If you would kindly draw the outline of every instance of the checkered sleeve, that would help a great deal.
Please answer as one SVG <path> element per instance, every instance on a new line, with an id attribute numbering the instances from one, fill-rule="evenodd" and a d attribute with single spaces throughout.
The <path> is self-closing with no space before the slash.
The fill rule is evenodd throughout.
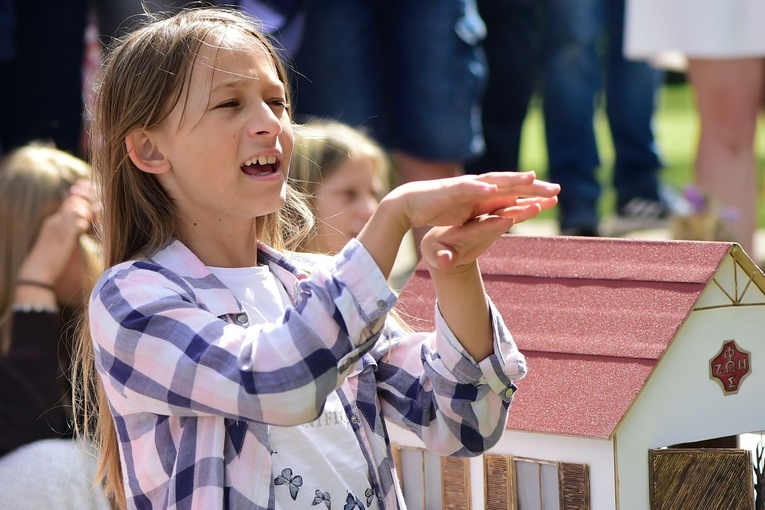
<path id="1" fill-rule="evenodd" d="M 386 341 L 379 342 L 373 353 L 378 359 L 378 390 L 384 416 L 410 430 L 420 437 L 428 449 L 440 455 L 467 456 L 479 455 L 497 442 L 504 431 L 510 404 L 516 387 L 513 382 L 526 374 L 525 358 L 518 350 L 497 309 L 490 303 L 494 335 L 494 353 L 477 364 L 463 348 L 436 307 L 436 330 L 432 333 L 407 334 L 389 320 L 389 335 Z"/>
<path id="2" fill-rule="evenodd" d="M 319 269 L 300 283 L 300 298 L 295 307 L 288 307 L 282 323 L 243 327 L 216 316 L 199 304 L 197 295 L 204 287 L 204 283 L 190 281 L 150 262 L 125 263 L 108 271 L 100 280 L 91 296 L 89 318 L 97 364 L 111 405 L 121 415 L 143 412 L 165 415 L 191 416 L 212 415 L 282 425 L 305 423 L 317 417 L 328 394 L 340 385 L 361 355 L 371 349 L 378 337 L 384 316 L 395 302 L 395 298 L 370 256 L 356 244 L 337 256 L 328 267 Z"/>

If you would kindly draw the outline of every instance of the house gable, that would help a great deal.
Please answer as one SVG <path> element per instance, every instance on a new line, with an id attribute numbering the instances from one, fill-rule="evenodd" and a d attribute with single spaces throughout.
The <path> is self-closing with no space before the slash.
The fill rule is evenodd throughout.
<path id="1" fill-rule="evenodd" d="M 520 349 L 527 356 L 529 375 L 520 381 L 508 422 L 508 428 L 513 430 L 599 438 L 610 438 L 686 318 L 698 304 L 699 298 L 709 286 L 725 258 L 730 256 L 744 261 L 730 266 L 746 275 L 749 283 L 763 289 L 762 274 L 749 276 L 756 267 L 733 243 L 554 237 L 541 238 L 507 235 L 496 242 L 479 261 L 487 291 L 503 316 Z M 434 294 L 427 270 L 420 265 L 400 294 L 400 311 L 414 327 L 431 328 Z M 719 294 L 709 293 L 709 305 L 720 306 L 721 297 L 730 294 L 729 285 L 717 286 Z M 742 282 L 734 293 L 744 303 L 756 296 Z"/>
<path id="2" fill-rule="evenodd" d="M 700 297 L 694 309 L 701 310 L 734 306 L 749 306 L 765 304 L 765 277 L 760 269 L 756 267 L 740 248 L 734 246 L 728 255 L 722 262 L 718 270 L 711 280 L 710 284 Z"/>

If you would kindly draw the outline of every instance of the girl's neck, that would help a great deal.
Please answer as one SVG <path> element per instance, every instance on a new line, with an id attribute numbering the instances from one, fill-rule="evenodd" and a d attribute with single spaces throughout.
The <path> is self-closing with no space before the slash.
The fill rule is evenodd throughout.
<path id="1" fill-rule="evenodd" d="M 181 231 L 177 237 L 182 242 L 207 266 L 224 267 L 249 267 L 257 265 L 257 221 L 252 219 L 251 226 L 234 229 L 219 228 L 215 229 L 205 229 L 198 225 L 185 225 L 181 227 Z"/>

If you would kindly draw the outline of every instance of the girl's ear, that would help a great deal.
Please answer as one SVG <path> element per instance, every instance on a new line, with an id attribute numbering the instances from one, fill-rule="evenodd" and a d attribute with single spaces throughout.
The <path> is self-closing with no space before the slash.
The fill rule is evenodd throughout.
<path id="1" fill-rule="evenodd" d="M 144 172 L 156 174 L 164 173 L 170 170 L 171 166 L 169 160 L 164 156 L 155 143 L 152 136 L 144 130 L 136 130 L 126 136 L 125 141 L 128 155 L 137 168 Z"/>

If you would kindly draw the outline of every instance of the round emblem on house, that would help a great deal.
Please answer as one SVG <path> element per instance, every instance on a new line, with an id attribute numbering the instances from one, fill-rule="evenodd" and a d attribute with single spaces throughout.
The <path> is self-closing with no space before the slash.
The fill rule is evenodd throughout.
<path id="1" fill-rule="evenodd" d="M 719 383 L 725 395 L 732 395 L 737 393 L 744 379 L 748 376 L 751 371 L 751 357 L 750 352 L 742 349 L 736 344 L 735 340 L 729 340 L 724 342 L 722 347 L 715 357 L 710 360 L 709 368 L 710 370 L 710 378 Z"/>

